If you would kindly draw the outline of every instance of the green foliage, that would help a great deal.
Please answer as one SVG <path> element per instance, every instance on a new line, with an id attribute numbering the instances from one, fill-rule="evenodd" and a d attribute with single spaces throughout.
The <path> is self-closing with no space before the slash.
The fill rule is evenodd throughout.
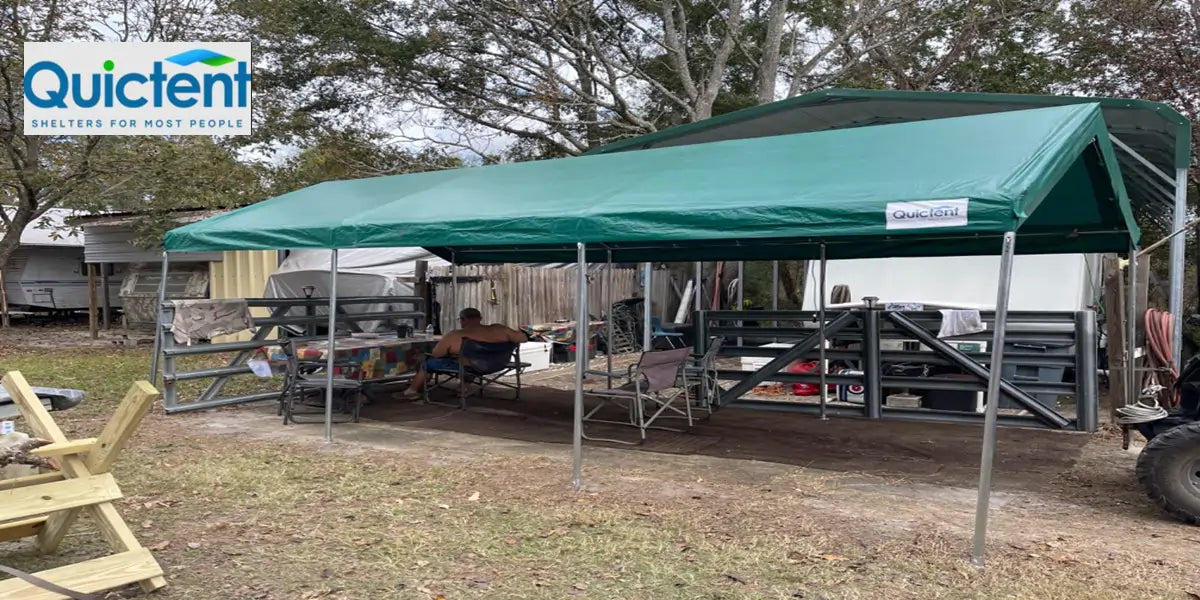
<path id="1" fill-rule="evenodd" d="M 274 170 L 271 188 L 272 195 L 276 195 L 325 181 L 348 179 L 459 167 L 463 165 L 460 159 L 445 156 L 433 150 L 412 152 L 389 145 L 377 136 L 355 131 L 325 132 L 307 146 L 299 151 Z"/>
<path id="2" fill-rule="evenodd" d="M 415 34 L 414 8 L 405 3 L 388 0 L 232 0 L 224 4 L 218 16 L 230 39 L 252 39 L 255 43 L 255 136 L 238 142 L 280 141 L 293 144 L 305 144 L 329 129 L 358 128 L 379 116 L 379 110 L 401 100 L 395 96 L 396 89 L 409 73 L 410 63 L 430 44 L 426 38 Z M 387 27 L 373 27 L 373 23 L 385 23 Z"/>
<path id="3" fill-rule="evenodd" d="M 257 202 L 266 196 L 266 172 L 262 167 L 240 160 L 230 148 L 204 136 L 155 137 L 151 136 L 115 137 L 91 158 L 94 175 L 79 190 L 71 206 L 93 212 L 114 211 L 136 213 L 143 216 L 134 226 L 141 239 L 149 245 L 157 244 L 165 230 L 178 225 L 170 218 L 171 212 L 180 209 L 211 209 L 232 208 Z"/>

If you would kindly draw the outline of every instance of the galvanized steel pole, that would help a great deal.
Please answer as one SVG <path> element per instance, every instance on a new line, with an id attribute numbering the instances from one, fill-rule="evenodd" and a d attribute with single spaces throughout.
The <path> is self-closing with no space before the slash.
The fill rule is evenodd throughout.
<path id="1" fill-rule="evenodd" d="M 165 250 L 162 255 L 160 278 L 155 309 L 154 351 L 150 373 L 150 383 L 156 386 L 160 355 L 162 348 L 163 325 L 162 320 L 162 307 L 165 302 L 169 263 L 168 254 Z"/>
<path id="2" fill-rule="evenodd" d="M 1137 342 L 1136 338 L 1138 318 L 1137 309 L 1138 249 L 1134 244 L 1129 250 L 1128 283 L 1126 298 L 1127 319 L 1126 326 L 1126 393 L 1125 404 L 1130 405 L 1138 402 L 1141 391 L 1137 381 L 1136 356 Z"/>
<path id="3" fill-rule="evenodd" d="M 586 251 L 584 243 L 577 243 L 577 256 L 578 266 L 576 332 L 576 368 L 573 424 L 572 473 L 572 489 L 580 490 L 582 482 L 582 422 L 584 410 L 583 390 L 587 360 L 586 344 L 588 331 L 588 303 L 586 265 Z"/>
<path id="4" fill-rule="evenodd" d="M 643 320 L 643 351 L 648 352 L 653 349 L 651 320 L 652 316 L 651 301 L 652 293 L 652 263 L 648 262 L 643 265 L 644 293 Z"/>
<path id="5" fill-rule="evenodd" d="M 328 342 L 326 366 L 325 415 L 325 442 L 333 442 L 332 418 L 333 396 L 334 390 L 333 385 L 335 357 L 336 326 L 337 288 L 338 254 L 338 249 L 331 250 L 328 312 L 328 327 L 327 338 Z"/>
<path id="6" fill-rule="evenodd" d="M 1170 255 L 1170 282 L 1169 311 L 1173 318 L 1173 326 L 1171 334 L 1172 346 L 1171 358 L 1177 370 L 1181 370 L 1183 318 L 1183 281 L 1185 261 L 1186 233 L 1182 233 L 1171 238 Z M 1176 232 L 1185 227 L 1187 219 L 1187 199 L 1188 169 L 1176 169 L 1175 202 L 1173 220 L 1173 228 Z"/>
<path id="7" fill-rule="evenodd" d="M 459 303 L 458 266 L 456 257 L 456 253 L 452 250 L 451 255 L 451 293 L 452 297 L 451 302 L 451 327 L 454 328 L 455 319 L 458 317 Z"/>
<path id="8" fill-rule="evenodd" d="M 606 273 L 606 286 L 605 297 L 607 318 L 606 329 L 606 387 L 612 389 L 613 357 L 613 329 L 614 325 L 613 312 L 613 270 L 612 253 L 611 249 L 606 249 L 606 260 L 607 264 Z"/>
<path id="9" fill-rule="evenodd" d="M 740 311 L 744 310 L 744 261 L 738 261 L 737 290 L 737 310 Z M 740 347 L 743 345 L 743 339 L 740 334 L 737 338 L 737 346 Z M 738 325 L 739 329 L 744 327 L 744 320 L 738 319 Z"/>
<path id="10" fill-rule="evenodd" d="M 986 534 L 997 433 L 998 410 L 1000 403 L 1000 385 L 1015 240 L 1015 232 L 1007 232 L 1004 237 L 999 271 L 995 319 L 988 380 L 982 454 L 981 459 L 974 534 L 971 561 L 976 567 L 983 568 L 986 546 Z"/>
<path id="11" fill-rule="evenodd" d="M 827 405 L 828 401 L 827 384 L 826 339 L 826 246 L 823 242 L 820 246 L 820 264 L 818 312 L 820 340 L 819 350 L 820 402 L 820 420 L 827 420 Z"/>

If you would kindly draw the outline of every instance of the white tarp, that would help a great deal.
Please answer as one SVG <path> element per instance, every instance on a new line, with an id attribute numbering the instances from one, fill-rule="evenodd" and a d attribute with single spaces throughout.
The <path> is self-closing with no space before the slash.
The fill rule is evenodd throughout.
<path id="1" fill-rule="evenodd" d="M 828 261 L 826 295 L 838 284 L 848 284 L 854 303 L 868 296 L 878 297 L 881 303 L 917 303 L 967 309 L 993 310 L 996 300 L 999 256 L 864 259 Z M 1010 311 L 1079 311 L 1094 303 L 1100 292 L 1100 256 L 1076 254 L 1054 255 L 1019 255 L 1014 258 L 1010 296 Z M 804 301 L 804 310 L 817 310 L 819 262 L 811 261 L 806 279 Z"/>
<path id="2" fill-rule="evenodd" d="M 412 283 L 404 280 L 413 277 L 417 260 L 427 261 L 430 267 L 447 265 L 447 262 L 421 248 L 341 249 L 338 254 L 338 297 L 395 296 L 409 296 L 414 293 Z M 312 286 L 312 297 L 328 297 L 329 287 L 330 250 L 293 250 L 268 280 L 264 296 L 271 298 L 305 298 L 305 286 Z M 343 308 L 347 313 L 380 312 L 390 310 L 389 304 L 348 305 Z M 386 324 L 379 321 L 365 321 L 358 324 L 365 331 L 372 331 Z M 407 305 L 397 305 L 397 311 L 411 308 Z M 323 309 L 318 308 L 318 314 L 326 314 Z"/>

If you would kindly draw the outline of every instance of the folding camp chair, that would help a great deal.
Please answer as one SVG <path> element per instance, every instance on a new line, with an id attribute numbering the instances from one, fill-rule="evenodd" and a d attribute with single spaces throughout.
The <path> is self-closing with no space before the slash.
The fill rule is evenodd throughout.
<path id="1" fill-rule="evenodd" d="M 464 339 L 454 368 L 427 365 L 426 369 L 429 376 L 423 389 L 424 401 L 432 404 L 429 393 L 433 388 L 446 387 L 450 381 L 458 381 L 457 393 L 460 407 L 466 409 L 466 400 L 469 395 L 477 395 L 482 396 L 487 386 L 492 385 L 509 388 L 514 391 L 514 400 L 519 400 L 521 388 L 521 374 L 530 364 L 520 360 L 519 345 L 511 342 L 484 342 L 468 339 Z M 501 379 L 511 374 L 515 376 L 515 384 Z M 477 391 L 468 394 L 468 384 L 478 385 Z"/>
<path id="2" fill-rule="evenodd" d="M 297 357 L 293 340 L 287 339 L 279 345 L 287 361 L 285 379 L 280 398 L 279 412 L 283 417 L 283 424 L 302 422 L 294 418 L 298 415 L 324 415 L 324 395 L 311 395 L 315 391 L 324 391 L 330 384 L 325 371 L 326 361 L 301 360 Z M 332 379 L 332 386 L 335 393 L 335 400 L 341 404 L 337 412 L 344 413 L 349 412 L 351 421 L 358 422 L 362 403 L 362 383 L 358 380 L 345 375 L 355 373 L 357 365 L 344 361 L 335 363 L 335 367 L 342 368 L 342 375 L 336 376 Z M 320 410 L 297 411 L 297 406 L 309 407 Z M 307 402 L 310 397 L 320 397 L 320 402 Z M 353 396 L 353 403 L 347 407 L 349 396 Z"/>
<path id="3" fill-rule="evenodd" d="M 629 367 L 625 383 L 616 388 L 587 390 L 586 395 L 600 399 L 599 404 L 583 416 L 583 420 L 590 422 L 637 426 L 640 436 L 639 444 L 645 442 L 647 429 L 658 429 L 674 431 L 684 431 L 655 425 L 660 418 L 685 418 L 689 428 L 693 424 L 691 403 L 687 401 L 685 391 L 689 386 L 687 373 L 683 368 L 690 355 L 690 348 L 644 352 L 637 363 Z M 628 411 L 629 421 L 615 421 L 596 418 L 596 413 L 610 405 L 618 406 Z M 584 435 L 587 439 L 629 444 L 634 443 L 622 440 L 597 438 Z M 684 399 L 682 409 L 673 403 L 680 398 Z M 682 375 L 682 387 L 678 386 Z"/>
<path id="4" fill-rule="evenodd" d="M 718 356 L 724 339 L 718 336 L 714 336 L 709 339 L 709 344 L 704 354 L 697 357 L 694 364 L 686 366 L 684 372 L 688 377 L 695 391 L 692 400 L 697 407 L 705 409 L 710 415 L 714 407 L 718 406 L 722 389 L 719 384 L 717 365 Z"/>

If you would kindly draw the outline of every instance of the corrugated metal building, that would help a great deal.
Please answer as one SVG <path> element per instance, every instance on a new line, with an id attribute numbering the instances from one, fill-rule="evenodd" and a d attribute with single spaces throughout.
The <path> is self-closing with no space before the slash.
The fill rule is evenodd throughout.
<path id="1" fill-rule="evenodd" d="M 140 216 L 126 213 L 77 217 L 70 222 L 83 230 L 84 262 L 108 265 L 123 265 L 127 272 L 120 286 L 120 297 L 125 306 L 125 327 L 132 329 L 147 329 L 153 327 L 161 270 L 162 248 L 140 244 L 136 226 Z M 167 282 L 167 298 L 227 298 L 262 297 L 268 275 L 278 266 L 278 253 L 274 251 L 238 251 L 230 252 L 172 253 Z M 209 217 L 222 211 L 197 210 L 179 212 L 173 219 L 180 225 Z M 240 336 L 231 336 L 220 341 L 229 341 Z"/>

